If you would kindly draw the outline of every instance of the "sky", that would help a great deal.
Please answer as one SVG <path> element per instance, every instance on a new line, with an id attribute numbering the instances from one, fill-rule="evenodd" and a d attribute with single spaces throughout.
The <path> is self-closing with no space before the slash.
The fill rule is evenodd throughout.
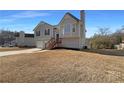
<path id="1" fill-rule="evenodd" d="M 80 18 L 80 10 L 48 10 L 50 11 L 44 10 L 0 10 L 0 29 L 7 29 L 15 31 L 24 31 L 28 33 L 33 33 L 33 30 L 37 24 L 41 21 L 44 21 L 49 23 L 53 25 L 54 25 L 58 24 L 66 12 L 70 12 L 71 13 L 78 18 Z M 86 37 L 90 37 L 94 35 L 94 33 L 96 33 L 98 32 L 98 28 L 103 27 L 109 27 L 111 32 L 115 32 L 117 29 L 121 28 L 124 24 L 124 11 L 122 10 L 118 11 L 120 10 L 86 10 L 85 12 L 86 16 L 85 19 L 87 34 L 86 32 Z"/>

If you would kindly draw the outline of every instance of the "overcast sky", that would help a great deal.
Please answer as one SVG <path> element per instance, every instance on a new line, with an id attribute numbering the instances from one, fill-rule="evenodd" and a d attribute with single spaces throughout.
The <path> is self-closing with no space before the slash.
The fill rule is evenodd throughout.
<path id="1" fill-rule="evenodd" d="M 76 10 L 67 10 L 47 11 L 46 10 L 36 11 L 37 10 L 31 11 L 32 10 L 28 11 L 24 10 L 25 11 L 10 11 L 0 10 L 0 29 L 9 29 L 15 31 L 15 30 L 20 31 L 22 31 L 21 30 L 26 32 L 33 33 L 33 28 L 41 21 L 45 21 L 53 25 L 54 25 L 58 24 L 66 12 L 70 12 L 71 13 L 78 18 L 80 18 L 79 9 L 78 11 Z M 86 21 L 87 37 L 89 37 L 93 35 L 93 34 L 97 32 L 97 28 L 100 27 L 109 27 L 111 28 L 111 32 L 113 32 L 117 29 L 119 29 L 123 24 L 124 26 L 124 11 L 122 11 L 116 10 L 118 11 L 110 10 L 112 11 L 106 10 L 98 10 L 100 11 L 92 10 L 87 10 L 86 12 L 85 10 L 86 16 Z"/>

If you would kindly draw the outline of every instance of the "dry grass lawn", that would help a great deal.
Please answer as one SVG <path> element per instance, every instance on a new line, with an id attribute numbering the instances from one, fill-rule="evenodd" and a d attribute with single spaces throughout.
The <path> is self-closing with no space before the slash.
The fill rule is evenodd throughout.
<path id="1" fill-rule="evenodd" d="M 23 54 L 11 56 L 4 57 L 0 57 L 0 82 L 46 82 L 91 82 L 89 83 L 98 82 L 124 82 L 124 56 L 115 56 L 105 55 L 93 53 L 84 52 L 80 51 L 68 50 L 52 50 L 47 52 L 28 54 Z"/>
<path id="2" fill-rule="evenodd" d="M 1 49 L 0 47 L 0 52 L 9 51 L 22 50 L 27 49 L 25 48 L 12 47 L 2 47 Z"/>

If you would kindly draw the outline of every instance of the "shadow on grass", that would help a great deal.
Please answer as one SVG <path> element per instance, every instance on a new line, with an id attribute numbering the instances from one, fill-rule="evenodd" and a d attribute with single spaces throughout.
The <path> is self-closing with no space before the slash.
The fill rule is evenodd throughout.
<path id="1" fill-rule="evenodd" d="M 70 48 L 64 48 L 60 47 L 62 48 L 55 48 L 52 50 L 57 50 L 64 49 L 71 50 L 80 51 L 92 53 L 96 53 L 106 55 L 119 56 L 124 56 L 124 50 L 120 50 L 112 49 L 82 49 L 82 50 Z"/>
<path id="2" fill-rule="evenodd" d="M 106 55 L 120 56 L 124 56 L 124 50 L 120 50 L 108 49 L 83 49 L 82 51 L 86 52 L 95 53 Z"/>

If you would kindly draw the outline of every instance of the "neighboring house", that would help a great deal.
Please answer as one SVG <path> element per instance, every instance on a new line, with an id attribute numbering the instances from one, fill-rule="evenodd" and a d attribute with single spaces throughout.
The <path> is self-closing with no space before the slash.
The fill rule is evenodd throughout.
<path id="1" fill-rule="evenodd" d="M 9 41 L 3 42 L 5 43 L 1 46 L 4 47 L 14 47 L 16 43 L 15 44 L 15 40 L 11 40 L 13 41 Z"/>
<path id="2" fill-rule="evenodd" d="M 115 47 L 119 50 L 123 50 L 124 48 L 124 41 L 123 39 L 122 43 L 118 44 L 120 45 L 115 45 Z"/>
<path id="3" fill-rule="evenodd" d="M 34 38 L 34 34 L 29 34 L 25 33 L 22 31 L 16 34 L 16 41 L 15 39 L 16 46 L 23 47 L 35 47 L 36 46 Z"/>
<path id="4" fill-rule="evenodd" d="M 85 47 L 85 32 L 86 34 L 85 25 L 85 16 L 84 11 L 80 11 L 80 19 L 77 18 L 71 14 L 70 13 L 66 13 L 62 19 L 57 26 L 56 24 L 55 26 L 42 21 L 34 28 L 34 31 L 36 43 L 36 47 L 44 49 L 51 49 L 55 47 L 72 48 L 77 49 L 81 49 Z"/>

